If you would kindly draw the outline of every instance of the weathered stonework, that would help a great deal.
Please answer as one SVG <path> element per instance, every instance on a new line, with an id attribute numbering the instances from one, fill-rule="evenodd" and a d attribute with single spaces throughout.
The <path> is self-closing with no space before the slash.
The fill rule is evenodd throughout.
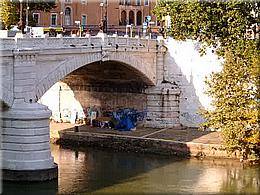
<path id="1" fill-rule="evenodd" d="M 163 128 L 176 127 L 180 126 L 179 113 L 179 102 L 180 90 L 178 86 L 174 83 L 169 81 L 168 70 L 167 64 L 165 62 L 165 55 L 168 49 L 164 45 L 163 41 L 158 42 L 157 57 L 157 68 L 156 66 L 157 79 L 156 86 L 148 88 L 146 91 L 147 95 L 147 103 L 148 117 L 145 123 L 145 127 L 152 127 Z"/>
<path id="2" fill-rule="evenodd" d="M 41 105 L 37 103 L 27 103 L 22 99 L 16 99 L 14 103 L 10 109 L 3 111 L 2 116 L 3 125 L 2 128 L 2 158 L 3 160 L 2 167 L 6 176 L 4 179 L 9 180 L 13 180 L 15 174 L 9 174 L 8 170 L 13 171 L 17 170 L 27 173 L 31 171 L 40 170 L 44 169 L 48 170 L 54 174 L 50 174 L 50 179 L 47 175 L 43 177 L 39 178 L 39 180 L 47 180 L 57 178 L 57 167 L 54 163 L 53 157 L 51 155 L 49 141 L 49 118 L 51 113 L 46 106 Z"/>
<path id="3" fill-rule="evenodd" d="M 78 79 L 77 83 L 68 83 L 78 99 L 84 106 L 88 106 L 97 99 L 101 100 L 100 105 L 106 102 L 114 107 L 124 105 L 141 109 L 146 109 L 148 117 L 144 126 L 162 128 L 194 124 L 187 122 L 190 117 L 196 125 L 199 120 L 195 119 L 195 113 L 199 104 L 192 104 L 197 97 L 196 92 L 192 87 L 192 82 L 188 83 L 174 62 L 172 55 L 169 51 L 170 44 L 166 46 L 165 42 L 148 39 L 125 38 L 102 36 L 104 37 L 74 38 L 40 38 L 2 39 L 3 45 L 1 49 L 2 60 L 1 64 L 3 81 L 1 99 L 9 108 L 2 115 L 5 130 L 3 134 L 4 152 L 4 168 L 15 170 L 49 168 L 53 165 L 53 160 L 50 155 L 50 151 L 47 147 L 48 137 L 48 122 L 49 112 L 36 103 L 54 84 L 70 75 L 71 82 Z M 110 72 L 106 68 L 101 68 L 95 71 L 86 67 L 100 67 L 115 63 L 117 68 L 110 68 Z M 46 151 L 36 152 L 42 147 L 46 147 Z M 18 140 L 20 145 L 13 144 L 14 138 Z M 32 154 L 21 151 L 33 149 Z M 113 87 L 119 80 L 123 80 L 120 85 Z M 93 72 L 89 78 L 85 75 L 90 75 L 88 70 Z M 98 79 L 100 71 L 103 79 Z M 116 70 L 124 67 L 121 72 Z M 36 166 L 36 161 L 42 162 Z M 107 100 L 112 98 L 112 103 Z M 39 136 L 37 132 L 43 133 Z M 37 153 L 32 157 L 33 152 Z M 127 74 L 122 74 L 125 70 Z M 28 132 L 30 137 L 26 137 Z M 85 67 L 87 71 L 83 72 Z M 27 144 L 31 142 L 32 146 Z"/>
<path id="4" fill-rule="evenodd" d="M 129 90 L 122 88 L 118 88 L 120 89 L 109 87 L 104 88 L 100 87 L 73 86 L 73 90 L 67 85 L 61 83 L 60 99 L 60 103 L 61 111 L 64 109 L 71 109 L 75 100 L 77 100 L 83 108 L 93 107 L 94 105 L 105 110 L 116 110 L 120 108 L 134 108 L 140 110 L 146 110 L 146 94 L 142 93 L 130 92 L 126 92 Z"/>
<path id="5" fill-rule="evenodd" d="M 168 83 L 164 84 L 162 84 L 159 86 L 149 88 L 146 92 L 147 94 L 147 105 L 148 115 L 145 124 L 146 127 L 154 127 L 161 128 L 176 127 L 180 126 L 179 115 L 179 97 L 180 91 L 177 86 L 172 85 Z"/>
<path id="6" fill-rule="evenodd" d="M 199 113 L 199 109 L 212 109 L 211 104 L 211 99 L 206 93 L 207 87 L 205 83 L 205 79 L 213 72 L 217 72 L 221 70 L 221 61 L 216 54 L 212 53 L 212 48 L 207 48 L 205 55 L 201 56 L 198 50 L 199 43 L 195 41 L 190 40 L 184 41 L 178 41 L 170 38 L 167 40 L 165 40 L 165 45 L 168 49 L 165 55 L 164 63 L 168 70 L 168 80 L 176 83 L 179 87 L 181 92 L 179 98 L 180 102 L 179 106 L 180 110 L 180 122 L 185 126 L 194 127 L 198 127 L 200 123 L 204 121 L 203 117 Z"/>
<path id="7" fill-rule="evenodd" d="M 14 99 L 25 99 L 23 100 L 27 103 L 31 101 L 35 102 L 35 90 L 36 76 L 36 72 L 35 67 L 36 69 L 36 63 L 37 53 L 34 51 L 14 51 L 14 73 L 13 77 L 14 83 Z"/>
<path id="8" fill-rule="evenodd" d="M 203 158 L 207 157 L 220 158 L 230 158 L 237 159 L 241 158 L 239 152 L 235 152 L 231 154 L 226 151 L 221 145 L 217 144 L 207 144 L 191 142 L 172 141 L 168 140 L 152 138 L 148 138 L 129 136 L 123 136 L 108 134 L 81 132 L 76 133 L 72 131 L 60 131 L 60 141 L 61 145 L 68 146 L 88 146 L 100 148 L 109 148 L 118 151 L 155 154 L 164 155 L 168 155 L 184 157 L 194 157 Z"/>
<path id="9" fill-rule="evenodd" d="M 2 51 L 4 52 L 0 52 L 0 74 L 0 85 L 0 100 L 2 100 L 7 106 L 11 106 L 12 105 L 14 96 L 13 91 L 13 86 L 14 88 L 13 81 L 14 83 L 13 79 L 14 65 L 13 67 L 14 62 L 13 59 L 13 55 L 11 51 Z"/>

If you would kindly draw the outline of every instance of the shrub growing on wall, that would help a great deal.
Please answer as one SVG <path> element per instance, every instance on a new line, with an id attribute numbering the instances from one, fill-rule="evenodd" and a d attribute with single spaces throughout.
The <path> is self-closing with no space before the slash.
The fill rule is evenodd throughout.
<path id="1" fill-rule="evenodd" d="M 260 137 L 259 122 L 259 110 L 260 98 L 259 89 L 260 75 L 259 30 L 259 14 L 260 2 L 256 1 L 238 1 L 234 0 L 226 1 L 196 1 L 180 0 L 176 1 L 170 0 L 161 0 L 154 10 L 159 20 L 165 18 L 168 14 L 171 18 L 171 24 L 167 34 L 178 40 L 192 39 L 201 42 L 201 53 L 203 54 L 207 46 L 213 46 L 215 51 L 219 56 L 224 58 L 223 68 L 221 72 L 213 73 L 206 81 L 208 88 L 207 92 L 212 98 L 213 110 L 205 111 L 204 115 L 207 120 L 202 126 L 221 131 L 225 146 L 231 151 L 239 149 L 245 158 L 252 157 L 259 158 Z"/>

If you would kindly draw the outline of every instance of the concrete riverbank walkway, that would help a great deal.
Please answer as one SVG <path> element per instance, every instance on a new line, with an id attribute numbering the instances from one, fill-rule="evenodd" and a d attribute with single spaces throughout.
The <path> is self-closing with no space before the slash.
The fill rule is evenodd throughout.
<path id="1" fill-rule="evenodd" d="M 219 132 L 200 131 L 196 128 L 168 129 L 170 128 L 162 129 L 139 128 L 133 131 L 120 131 L 112 129 L 92 127 L 84 125 L 79 125 L 79 131 L 82 132 L 92 133 L 99 134 L 105 134 L 119 136 L 126 136 L 126 137 L 130 136 L 144 138 L 154 138 L 174 141 L 193 142 L 197 143 L 210 144 L 221 144 L 222 139 Z M 70 132 L 74 132 L 74 124 L 66 123 L 59 123 L 51 122 L 50 126 L 51 132 L 51 138 L 59 139 L 59 131 Z"/>
<path id="2" fill-rule="evenodd" d="M 118 131 L 113 129 L 92 127 L 84 125 L 78 125 L 78 132 L 75 132 L 75 125 L 67 123 L 51 123 L 50 127 L 51 129 L 51 139 L 60 139 L 61 143 L 67 145 L 84 145 L 89 146 L 110 148 L 118 150 L 139 152 L 172 155 L 196 156 L 202 158 L 206 157 L 229 158 L 239 158 L 239 155 L 235 153 L 229 154 L 221 145 L 222 140 L 219 132 L 201 131 L 195 128 L 184 128 L 174 129 L 170 128 L 162 129 L 138 128 L 134 131 Z"/>

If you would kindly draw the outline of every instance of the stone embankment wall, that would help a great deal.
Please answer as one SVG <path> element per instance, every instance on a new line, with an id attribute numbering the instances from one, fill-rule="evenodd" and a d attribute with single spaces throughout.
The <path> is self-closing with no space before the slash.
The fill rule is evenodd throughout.
<path id="1" fill-rule="evenodd" d="M 193 127 L 197 127 L 199 123 L 203 122 L 203 119 L 198 113 L 200 109 L 211 109 L 211 99 L 206 93 L 206 88 L 205 81 L 206 77 L 209 77 L 212 72 L 216 72 L 221 70 L 221 60 L 212 51 L 209 47 L 205 55 L 201 56 L 199 52 L 199 43 L 190 40 L 186 41 L 177 41 L 171 38 L 169 38 L 165 43 L 168 49 L 165 58 L 164 62 L 168 68 L 168 78 L 166 78 L 172 82 L 175 82 L 180 88 L 180 123 L 185 126 Z"/>
<path id="2" fill-rule="evenodd" d="M 81 132 L 65 131 L 64 132 L 60 131 L 60 139 L 59 141 L 61 145 L 68 146 L 88 146 L 100 148 L 100 147 L 112 149 L 116 151 L 120 151 L 142 153 L 146 153 L 164 155 L 170 155 L 184 157 L 194 157 L 203 158 L 207 157 L 222 158 L 231 158 L 238 159 L 241 157 L 238 152 L 230 154 L 220 145 L 216 144 L 208 144 L 189 142 L 185 142 L 165 140 L 161 139 L 149 138 L 143 138 L 131 136 L 109 135 L 105 134 L 101 134 Z"/>

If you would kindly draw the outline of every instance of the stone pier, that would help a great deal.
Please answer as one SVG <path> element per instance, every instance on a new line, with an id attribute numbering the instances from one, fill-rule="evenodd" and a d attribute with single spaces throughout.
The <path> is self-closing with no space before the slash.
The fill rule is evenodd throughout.
<path id="1" fill-rule="evenodd" d="M 2 166 L 3 172 L 3 179 L 13 181 L 37 181 L 50 180 L 58 177 L 58 168 L 54 161 L 53 157 L 51 156 L 49 138 L 49 118 L 51 114 L 47 107 L 37 103 L 27 103 L 22 100 L 15 100 L 11 108 L 2 112 L 2 118 L 3 123 L 2 136 L 2 154 L 3 162 Z"/>
<path id="2" fill-rule="evenodd" d="M 157 78 L 156 85 L 147 89 L 146 91 L 147 95 L 147 107 L 148 113 L 147 120 L 144 125 L 147 127 L 160 128 L 164 128 L 179 127 L 180 125 L 179 112 L 180 114 L 179 107 L 179 102 L 180 90 L 178 85 L 173 82 L 169 81 L 169 77 L 167 63 L 165 63 L 165 56 L 167 52 L 167 48 L 164 45 L 164 41 L 158 42 L 157 57 L 157 61 L 156 72 Z"/>

